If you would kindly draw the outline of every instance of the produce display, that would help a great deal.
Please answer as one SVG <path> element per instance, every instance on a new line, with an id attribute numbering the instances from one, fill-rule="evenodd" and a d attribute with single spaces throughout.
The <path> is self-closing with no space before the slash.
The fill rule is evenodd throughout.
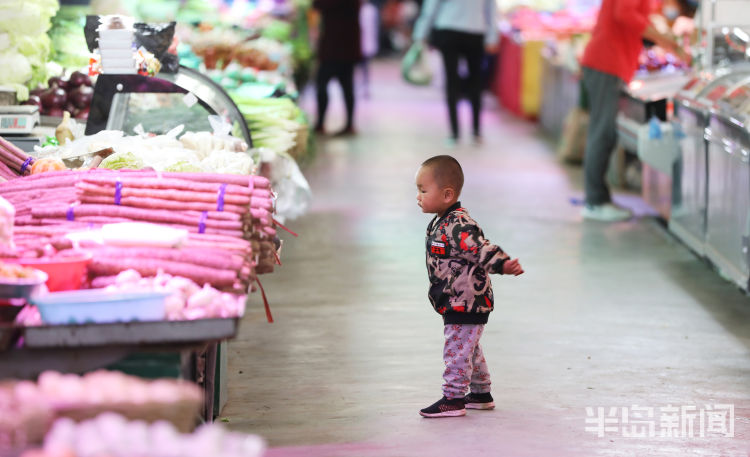
<path id="1" fill-rule="evenodd" d="M 49 54 L 51 41 L 47 33 L 51 25 L 50 19 L 54 16 L 58 8 L 58 2 L 54 0 L 12 0 L 0 2 L 0 68 L 6 69 L 0 75 L 0 85 L 9 86 L 16 91 L 16 98 L 21 102 L 28 98 L 28 87 L 34 87 L 47 79 L 46 65 Z"/>
<path id="2" fill-rule="evenodd" d="M 10 252 L 15 250 L 15 246 L 13 243 L 13 232 L 15 213 L 15 209 L 12 204 L 0 196 L 0 252 Z"/>
<path id="3" fill-rule="evenodd" d="M 105 251 L 95 252 L 89 268 L 92 277 L 112 276 L 131 268 L 146 276 L 154 276 L 159 270 L 222 289 L 242 292 L 253 282 L 257 274 L 273 271 L 278 256 L 274 239 L 276 233 L 271 213 L 272 205 L 269 181 L 264 177 L 194 173 L 158 173 L 149 171 L 122 171 L 93 170 L 88 172 L 50 172 L 0 184 L 0 195 L 16 206 L 15 241 L 20 257 L 44 256 L 48 245 L 60 251 L 73 246 L 63 236 L 74 229 L 84 229 L 114 222 L 145 222 L 162 224 L 186 230 L 190 233 L 187 245 L 165 251 L 153 249 L 145 257 L 133 254 L 128 256 L 112 255 Z"/>
<path id="4" fill-rule="evenodd" d="M 209 132 L 186 132 L 179 137 L 183 130 L 179 127 L 164 135 L 149 135 L 144 133 L 133 136 L 126 136 L 122 131 L 104 130 L 94 135 L 80 137 L 64 144 L 47 146 L 40 149 L 37 154 L 39 158 L 52 158 L 66 160 L 78 160 L 84 168 L 104 168 L 113 170 L 128 169 L 134 170 L 149 168 L 158 171 L 177 172 L 181 171 L 247 175 L 252 174 L 255 164 L 244 141 L 233 137 L 213 135 Z M 96 161 L 95 153 L 107 149 L 107 157 Z"/>
<path id="5" fill-rule="evenodd" d="M 210 456 L 233 457 L 260 457 L 264 455 L 265 445 L 262 439 L 256 436 L 230 432 L 218 424 L 205 424 L 191 434 L 181 434 L 172 424 L 161 421 L 149 425 L 139 421 L 128 422 L 125 418 L 113 413 L 105 413 L 93 419 L 76 424 L 70 420 L 62 419 L 57 421 L 45 439 L 43 449 L 27 451 L 21 457 L 100 457 L 104 456 L 119 457 L 201 457 Z"/>
<path id="6" fill-rule="evenodd" d="M 39 106 L 40 115 L 63 118 L 53 135 L 29 155 L 0 136 L 0 283 L 37 279 L 33 291 L 3 295 L 14 308 L 0 329 L 0 355 L 22 356 L 27 353 L 65 353 L 56 366 L 64 367 L 70 357 L 62 347 L 47 348 L 32 335 L 102 330 L 98 323 L 127 321 L 117 348 L 137 353 L 145 343 L 160 345 L 174 335 L 156 335 L 156 342 L 127 340 L 150 325 L 190 335 L 210 348 L 218 334 L 226 338 L 244 314 L 249 294 L 260 288 L 269 322 L 273 321 L 258 275 L 272 273 L 280 261 L 279 221 L 301 215 L 309 205 L 312 193 L 296 162 L 309 158 L 309 124 L 295 100 L 298 95 L 293 73 L 311 58 L 306 28 L 300 35 L 290 22 L 304 18 L 303 2 L 246 2 L 240 32 L 217 28 L 209 33 L 204 25 L 173 41 L 170 49 L 225 88 L 240 109 L 252 135 L 253 149 L 236 136 L 239 120 L 232 125 L 222 116 L 206 116 L 206 105 L 192 103 L 182 94 L 140 94 L 129 98 L 121 130 L 106 130 L 87 136 L 82 133 L 90 110 L 99 56 L 88 54 L 82 34 L 64 31 L 83 28 L 83 9 L 55 19 L 54 44 L 45 33 L 58 2 L 35 0 L 0 5 L 0 63 L 13 70 L 5 78 L 32 89 L 26 104 Z M 228 432 L 218 425 L 206 425 L 191 433 L 203 413 L 210 421 L 210 393 L 193 384 L 175 380 L 149 381 L 115 372 L 97 371 L 80 376 L 47 371 L 35 381 L 0 382 L 0 455 L 7 449 L 26 457 L 122 457 L 262 456 L 266 447 L 260 438 Z M 196 378 L 207 389 L 222 376 L 213 371 L 208 353 L 180 340 L 164 350 L 190 345 Z M 174 2 L 131 2 L 136 11 L 163 14 L 158 21 L 169 21 Z M 232 15 L 224 3 L 208 9 L 201 0 L 190 0 L 197 19 Z M 29 359 L 16 373 L 40 372 Z M 103 72 L 112 49 L 99 47 Z M 15 53 L 27 60 L 28 68 L 17 63 Z M 84 360 L 78 366 L 96 366 L 97 360 Z M 40 31 L 43 39 L 20 39 Z M 51 43 L 58 63 L 49 63 Z M 116 344 L 105 334 L 103 344 Z M 22 23 L 33 16 L 33 27 Z M 219 91 L 213 84 L 200 89 Z M 159 320 L 186 322 L 152 323 Z"/>
<path id="7" fill-rule="evenodd" d="M 90 76 L 75 70 L 69 77 L 53 76 L 47 81 L 48 89 L 36 88 L 30 91 L 30 96 L 24 104 L 39 106 L 40 114 L 49 116 L 62 117 L 64 112 L 68 112 L 73 116 L 79 119 L 87 119 L 93 94 L 93 83 Z"/>
<path id="8" fill-rule="evenodd" d="M 0 136 L 0 182 L 16 179 L 21 175 L 26 175 L 30 173 L 34 159 L 19 148 L 4 138 Z"/>
<path id="9" fill-rule="evenodd" d="M 5 280 L 30 279 L 37 277 L 37 270 L 32 268 L 28 268 L 15 264 L 11 264 L 0 262 L 0 279 Z"/>
<path id="10" fill-rule="evenodd" d="M 183 433 L 194 429 L 203 400 L 203 394 L 197 385 L 184 381 L 170 379 L 146 380 L 118 372 L 99 370 L 81 376 L 50 371 L 42 372 L 37 382 L 25 381 L 0 383 L 0 449 L 16 448 L 41 443 L 42 438 L 55 419 L 66 418 L 65 422 L 85 421 L 108 411 L 115 412 L 129 419 L 155 423 L 166 420 Z"/>
<path id="11" fill-rule="evenodd" d="M 298 159 L 302 157 L 306 151 L 308 126 L 304 115 L 300 108 L 290 99 L 285 97 L 260 99 L 248 97 L 238 90 L 229 93 L 242 113 L 251 131 L 255 147 L 265 147 L 276 153 L 287 153 Z"/>

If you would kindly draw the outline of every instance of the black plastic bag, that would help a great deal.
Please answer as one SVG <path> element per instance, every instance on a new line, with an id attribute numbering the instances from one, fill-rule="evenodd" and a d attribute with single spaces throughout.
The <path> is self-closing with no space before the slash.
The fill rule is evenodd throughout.
<path id="1" fill-rule="evenodd" d="M 93 52 L 99 47 L 98 42 L 99 35 L 98 30 L 100 23 L 100 16 L 96 15 L 87 15 L 84 30 L 85 37 L 89 52 Z"/>
<path id="2" fill-rule="evenodd" d="M 174 21 L 167 23 L 158 23 L 154 24 L 144 23 L 134 23 L 136 48 L 142 47 L 153 54 L 162 63 L 161 72 L 176 73 L 179 67 L 179 61 L 176 55 L 167 52 L 172 43 L 175 31 L 175 27 L 176 23 Z"/>

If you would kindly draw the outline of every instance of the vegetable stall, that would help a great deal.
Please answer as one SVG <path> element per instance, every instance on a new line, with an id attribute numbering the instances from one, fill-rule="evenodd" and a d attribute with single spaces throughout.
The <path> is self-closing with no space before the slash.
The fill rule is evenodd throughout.
<path id="1" fill-rule="evenodd" d="M 197 41 L 161 50 L 143 37 L 164 34 L 160 42 L 174 44 L 175 25 L 138 23 L 127 17 L 87 17 L 85 33 L 44 54 L 38 72 L 17 78 L 14 102 L 28 105 L 30 129 L 0 133 L 0 380 L 0 411 L 12 411 L 13 419 L 0 412 L 0 451 L 26 455 L 94 455 L 86 448 L 71 449 L 81 438 L 103 433 L 134 434 L 173 449 L 198 445 L 203 454 L 262 455 L 263 443 L 259 438 L 230 434 L 210 425 L 193 432 L 198 416 L 210 422 L 220 409 L 227 353 L 221 342 L 235 336 L 248 306 L 274 321 L 260 279 L 281 264 L 283 221 L 303 214 L 310 202 L 310 190 L 296 162 L 308 160 L 308 122 L 296 103 L 292 51 L 276 38 L 290 31 L 278 22 L 264 23 L 269 32 L 242 38 L 242 51 L 219 79 L 206 65 L 211 59 Z M 50 37 L 66 37 L 76 19 L 56 20 Z M 113 383 L 94 396 L 101 401 L 93 405 L 82 392 L 100 389 L 106 383 Z M 66 69 L 43 59 L 73 61 Z M 227 439 L 225 446 L 211 451 L 219 435 Z M 88 51 L 91 58 L 86 69 L 79 64 Z M 160 395 L 174 400 L 169 405 L 157 400 Z M 148 380 L 167 376 L 181 381 Z M 138 452 L 128 443 L 126 455 Z"/>

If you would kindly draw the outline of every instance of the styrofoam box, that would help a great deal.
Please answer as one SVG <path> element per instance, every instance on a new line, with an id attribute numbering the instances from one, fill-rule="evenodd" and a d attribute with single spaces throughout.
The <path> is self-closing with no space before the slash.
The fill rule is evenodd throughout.
<path id="1" fill-rule="evenodd" d="M 107 48 L 101 49 L 101 47 L 99 52 L 101 56 L 102 60 L 132 59 L 134 54 L 133 50 L 131 48 L 125 49 L 115 49 Z"/>
<path id="2" fill-rule="evenodd" d="M 122 59 L 108 59 L 102 58 L 101 63 L 103 67 L 118 68 L 126 68 L 135 67 L 135 59 L 132 57 L 128 58 Z"/>
<path id="3" fill-rule="evenodd" d="M 104 68 L 103 66 L 102 71 L 105 74 L 136 74 L 137 72 L 135 68 L 108 68 L 110 67 Z"/>
<path id="4" fill-rule="evenodd" d="M 165 299 L 171 294 L 163 292 L 146 291 L 136 292 L 111 292 L 100 289 L 91 289 L 75 291 L 57 292 L 34 296 L 29 300 L 37 306 L 43 321 L 47 324 L 60 325 L 66 324 L 101 323 L 162 320 L 166 317 L 165 304 Z"/>
<path id="5" fill-rule="evenodd" d="M 135 32 L 131 29 L 104 29 L 99 31 L 99 36 L 100 42 L 103 38 L 103 40 L 123 40 L 132 41 Z"/>
<path id="6" fill-rule="evenodd" d="M 101 49 L 132 49 L 133 39 L 118 39 L 114 40 L 110 39 L 102 39 L 100 38 L 98 42 L 98 47 Z"/>

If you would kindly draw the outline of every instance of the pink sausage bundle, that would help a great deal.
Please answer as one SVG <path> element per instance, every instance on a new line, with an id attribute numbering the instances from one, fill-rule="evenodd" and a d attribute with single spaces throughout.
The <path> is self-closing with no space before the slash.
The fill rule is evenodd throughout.
<path id="1" fill-rule="evenodd" d="M 99 227 L 108 223 L 133 221 L 154 223 L 185 229 L 190 233 L 188 243 L 180 248 L 138 248 L 86 246 L 95 255 L 89 270 L 93 279 L 102 277 L 101 284 L 125 269 L 133 268 L 144 276 L 154 275 L 160 269 L 170 274 L 186 277 L 201 284 L 207 282 L 218 288 L 235 291 L 245 289 L 255 280 L 255 274 L 271 272 L 278 261 L 275 244 L 270 237 L 275 235 L 272 194 L 269 181 L 264 177 L 194 173 L 159 173 L 151 171 L 114 171 L 98 170 L 49 172 L 0 183 L 0 195 L 9 200 L 17 209 L 16 227 L 17 245 L 22 255 L 41 256 L 48 245 L 59 250 L 69 249 L 73 246 L 64 236 L 67 232 Z M 0 178 L 4 177 L 0 158 Z"/>
<path id="2" fill-rule="evenodd" d="M 29 155 L 24 152 L 19 148 L 1 136 L 0 137 L 0 166 L 0 177 L 9 180 L 17 178 L 22 174 L 30 174 L 32 160 Z"/>

